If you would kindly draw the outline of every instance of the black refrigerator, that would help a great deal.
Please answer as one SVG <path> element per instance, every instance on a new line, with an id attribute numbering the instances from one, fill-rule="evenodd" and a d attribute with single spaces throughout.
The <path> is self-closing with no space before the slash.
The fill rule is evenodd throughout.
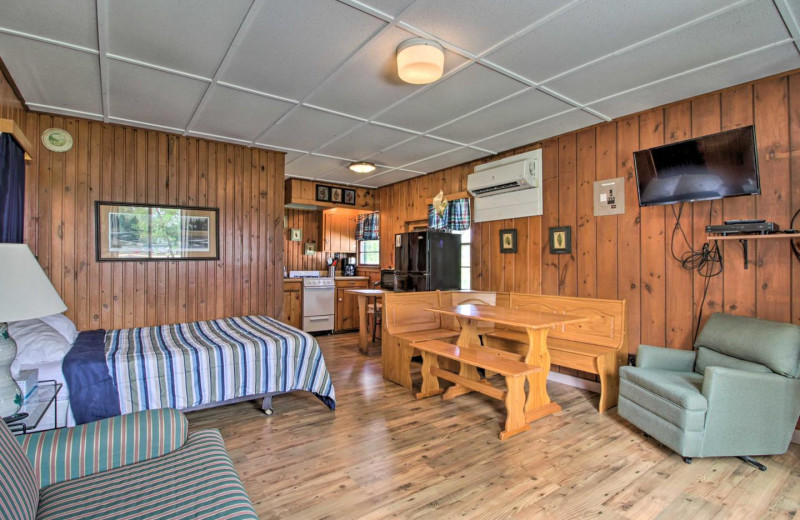
<path id="1" fill-rule="evenodd" d="M 423 231 L 395 235 L 395 273 L 394 292 L 445 290 L 457 290 L 461 288 L 461 242 L 460 235 L 435 231 Z"/>

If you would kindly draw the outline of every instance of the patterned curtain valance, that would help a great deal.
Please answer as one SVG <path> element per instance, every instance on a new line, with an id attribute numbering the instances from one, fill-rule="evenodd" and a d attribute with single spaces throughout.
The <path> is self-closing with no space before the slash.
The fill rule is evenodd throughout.
<path id="1" fill-rule="evenodd" d="M 379 213 L 377 212 L 367 214 L 362 214 L 358 215 L 356 231 L 356 240 L 379 240 Z"/>
<path id="2" fill-rule="evenodd" d="M 428 205 L 428 225 L 429 229 L 438 230 L 448 230 L 461 231 L 470 229 L 471 216 L 469 199 L 465 198 L 448 202 L 444 212 L 441 216 L 437 213 L 432 205 Z"/>

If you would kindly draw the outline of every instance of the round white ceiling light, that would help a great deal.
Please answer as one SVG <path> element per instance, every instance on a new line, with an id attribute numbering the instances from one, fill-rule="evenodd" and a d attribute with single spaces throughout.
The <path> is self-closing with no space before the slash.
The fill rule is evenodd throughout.
<path id="1" fill-rule="evenodd" d="M 359 162 L 354 162 L 349 165 L 350 170 L 356 173 L 363 174 L 367 174 L 373 172 L 376 168 L 375 164 L 369 162 L 361 161 Z"/>
<path id="2" fill-rule="evenodd" d="M 436 81 L 442 76 L 444 68 L 444 49 L 439 43 L 421 38 L 412 38 L 401 43 L 397 48 L 397 66 L 400 79 L 411 84 L 426 84 Z"/>

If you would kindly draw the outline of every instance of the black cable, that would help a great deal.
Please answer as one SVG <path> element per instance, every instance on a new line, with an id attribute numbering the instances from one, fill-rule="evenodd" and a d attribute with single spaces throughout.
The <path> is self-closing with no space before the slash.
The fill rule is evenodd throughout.
<path id="1" fill-rule="evenodd" d="M 712 246 L 705 242 L 699 251 L 692 246 L 681 224 L 681 220 L 684 204 L 681 203 L 676 213 L 675 206 L 671 206 L 676 222 L 672 232 L 670 247 L 670 252 L 673 258 L 680 263 L 683 269 L 689 271 L 695 271 L 701 276 L 705 278 L 698 316 L 692 342 L 696 341 L 703 314 L 703 308 L 706 300 L 711 278 L 720 275 L 724 268 L 722 255 L 717 240 Z M 675 235 L 680 233 L 688 250 L 679 257 L 674 252 Z M 713 201 L 710 202 L 708 219 L 710 225 L 713 213 Z"/>
<path id="2" fill-rule="evenodd" d="M 796 239 L 790 240 L 790 245 L 793 252 L 798 261 L 800 261 L 800 245 L 796 244 Z M 796 229 L 794 226 L 795 221 L 800 214 L 800 209 L 798 209 L 793 216 L 790 222 L 790 229 Z"/>

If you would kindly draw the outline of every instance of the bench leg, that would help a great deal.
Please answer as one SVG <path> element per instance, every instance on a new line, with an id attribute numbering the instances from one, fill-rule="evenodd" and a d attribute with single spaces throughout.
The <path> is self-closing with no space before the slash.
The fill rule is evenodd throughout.
<path id="1" fill-rule="evenodd" d="M 601 389 L 600 399 L 598 407 L 599 413 L 603 413 L 617 405 L 619 377 L 616 356 L 610 354 L 596 358 L 596 366 L 600 381 Z"/>
<path id="2" fill-rule="evenodd" d="M 523 410 L 526 397 L 524 389 L 525 376 L 505 376 L 507 388 L 505 399 L 506 413 L 505 429 L 499 435 L 500 440 L 505 440 L 517 434 L 521 433 L 530 429 L 530 425 L 525 420 L 525 414 Z"/>
<path id="3" fill-rule="evenodd" d="M 422 381 L 422 386 L 421 391 L 416 394 L 416 399 L 421 399 L 432 396 L 441 394 L 443 391 L 440 386 L 438 377 L 432 373 L 433 367 L 438 368 L 438 358 L 436 355 L 426 351 L 422 351 L 423 364 L 421 369 Z"/>

